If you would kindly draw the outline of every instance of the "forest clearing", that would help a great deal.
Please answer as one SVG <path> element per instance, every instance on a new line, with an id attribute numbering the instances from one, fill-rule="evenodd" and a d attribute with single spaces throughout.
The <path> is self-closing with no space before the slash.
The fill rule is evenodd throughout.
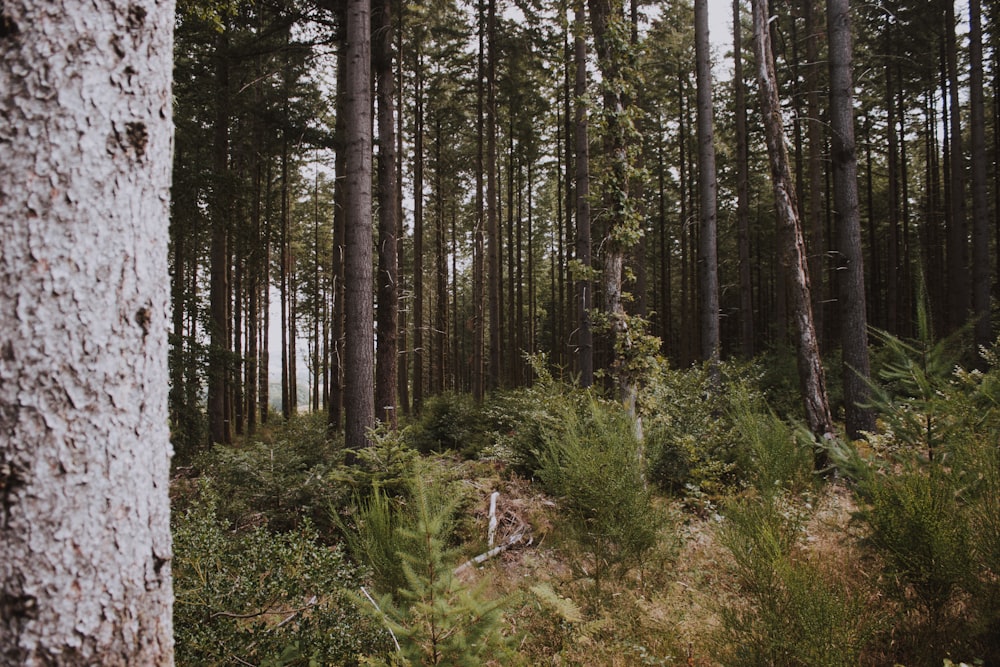
<path id="1" fill-rule="evenodd" d="M 1000 664 L 1000 360 L 995 306 L 1000 280 L 1000 4 L 970 0 L 189 0 L 0 0 L 0 663 L 19 666 L 396 665 L 974 666 Z"/>

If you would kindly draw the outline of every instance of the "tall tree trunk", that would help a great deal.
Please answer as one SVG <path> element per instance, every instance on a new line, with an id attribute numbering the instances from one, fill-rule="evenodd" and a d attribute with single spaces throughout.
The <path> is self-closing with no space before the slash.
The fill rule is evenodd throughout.
<path id="1" fill-rule="evenodd" d="M 485 333 L 484 328 L 484 294 L 485 264 L 484 259 L 485 191 L 484 173 L 485 165 L 485 109 L 486 39 L 487 25 L 483 1 L 479 0 L 477 9 L 479 22 L 477 62 L 477 116 L 475 218 L 473 233 L 473 339 L 471 383 L 474 400 L 478 403 L 483 400 L 485 391 L 484 362 Z"/>
<path id="2" fill-rule="evenodd" d="M 779 224 L 782 261 L 787 274 L 790 302 L 795 325 L 798 367 L 801 390 L 808 427 L 817 438 L 833 437 L 833 426 L 812 315 L 809 278 L 801 226 L 783 131 L 783 122 L 771 48 L 765 0 L 752 0 L 758 80 L 765 136 L 771 168 L 771 175 Z"/>
<path id="3" fill-rule="evenodd" d="M 328 430 L 339 431 L 342 425 L 345 393 L 344 376 L 345 357 L 345 252 L 347 189 L 347 122 L 346 103 L 348 95 L 346 86 L 347 76 L 347 41 L 342 35 L 338 45 L 335 133 L 334 141 L 336 145 L 333 226 L 333 236 L 331 266 L 333 309 L 331 321 L 330 344 L 331 365 L 330 372 L 330 395 L 328 407 Z M 341 26 L 346 26 L 345 3 L 336 3 L 337 23 Z"/>
<path id="4" fill-rule="evenodd" d="M 488 385 L 492 391 L 500 386 L 501 370 L 501 254 L 497 204 L 497 153 L 496 48 L 496 0 L 487 0 L 488 6 L 487 25 L 486 118 L 486 199 L 487 255 L 489 326 L 489 372 Z"/>
<path id="5" fill-rule="evenodd" d="M 981 12 L 981 0 L 969 0 L 970 16 L 970 31 L 969 35 L 971 68 L 970 82 L 971 160 L 973 267 L 973 307 L 975 318 L 974 338 L 977 346 L 988 346 L 992 341 L 990 314 L 990 292 L 991 284 L 989 214 L 987 203 L 987 167 L 985 129 L 985 122 Z"/>
<path id="6" fill-rule="evenodd" d="M 414 149 L 413 153 L 414 191 L 413 271 L 414 289 L 414 320 L 413 335 L 414 339 L 413 366 L 413 408 L 418 415 L 422 409 L 425 388 L 424 373 L 425 348 L 424 343 L 424 271 L 423 267 L 424 223 L 423 207 L 424 187 L 424 157 L 423 66 L 424 62 L 421 42 L 423 35 L 422 31 L 416 36 L 414 80 Z"/>
<path id="7" fill-rule="evenodd" d="M 394 428 L 397 424 L 396 403 L 398 343 L 398 268 L 397 245 L 398 211 L 396 173 L 396 147 L 394 105 L 393 39 L 392 0 L 379 0 L 376 20 L 374 28 L 376 76 L 377 80 L 379 149 L 378 158 L 378 279 L 377 286 L 378 308 L 375 393 L 376 418 Z"/>
<path id="8" fill-rule="evenodd" d="M 823 121 L 820 108 L 821 66 L 818 44 L 823 25 L 815 19 L 814 0 L 803 0 L 805 24 L 806 54 L 806 112 L 807 122 L 809 199 L 808 204 L 808 249 L 813 311 L 818 340 L 822 344 L 825 338 L 825 281 L 824 276 L 826 249 L 824 226 L 825 215 L 823 210 L 824 180 L 823 156 L 824 150 Z"/>
<path id="9" fill-rule="evenodd" d="M 9 665 L 173 666 L 170 575 L 168 381 L 169 279 L 167 261 L 172 139 L 171 100 L 173 1 L 137 0 L 92 3 L 5 1 L 0 19 L 0 142 L 4 146 L 0 172 L 0 313 L 4 313 L 0 365 L 0 662 Z"/>
<path id="10" fill-rule="evenodd" d="M 829 47 L 831 156 L 833 176 L 833 205 L 838 237 L 838 264 L 842 350 L 843 354 L 842 373 L 848 438 L 857 439 L 863 431 L 875 431 L 874 413 L 867 406 L 870 401 L 869 381 L 870 367 L 868 349 L 863 257 L 857 183 L 857 159 L 854 133 L 851 18 L 848 0 L 827 0 L 827 19 Z"/>
<path id="11" fill-rule="evenodd" d="M 370 26 L 370 0 L 347 0 L 345 108 L 347 119 L 345 146 L 346 150 L 345 229 L 345 348 L 344 381 L 345 447 L 358 450 L 368 445 L 368 430 L 374 426 L 375 414 L 373 378 L 374 372 L 374 334 L 372 296 L 372 257 L 373 245 L 371 211 L 372 141 L 370 75 L 371 57 Z"/>
<path id="12" fill-rule="evenodd" d="M 711 55 L 709 41 L 707 0 L 694 0 L 697 97 L 697 129 L 699 170 L 700 224 L 698 270 L 701 295 L 701 359 L 708 363 L 712 379 L 719 380 L 720 347 L 718 262 L 717 257 L 717 184 L 713 128 Z"/>
<path id="13" fill-rule="evenodd" d="M 950 158 L 950 198 L 947 255 L 949 322 L 949 330 L 954 330 L 965 324 L 969 314 L 970 292 L 968 269 L 968 227 L 966 215 L 964 159 L 962 133 L 962 124 L 959 87 L 956 22 L 953 0 L 948 0 L 945 4 L 945 52 L 947 72 L 949 102 Z"/>
<path id="14" fill-rule="evenodd" d="M 592 265 L 591 248 L 590 190 L 589 161 L 588 113 L 586 103 L 587 77 L 587 62 L 583 0 L 576 0 L 574 12 L 575 113 L 575 133 L 574 137 L 576 158 L 575 167 L 576 205 L 576 257 L 583 273 L 576 279 L 576 293 L 578 318 L 577 361 L 581 387 L 590 387 L 594 380 L 593 337 L 591 325 L 592 294 L 593 286 L 589 273 Z"/>
<path id="15" fill-rule="evenodd" d="M 227 306 L 229 296 L 228 273 L 228 228 L 230 199 L 228 177 L 229 125 L 230 117 L 228 43 L 227 33 L 223 31 L 218 37 L 216 56 L 216 104 L 213 131 L 213 166 L 214 176 L 211 218 L 210 267 L 210 348 L 208 358 L 208 385 L 207 406 L 210 440 L 214 443 L 228 443 L 230 439 L 229 425 L 226 420 L 227 361 L 229 350 L 229 326 Z"/>
<path id="16" fill-rule="evenodd" d="M 750 223 L 748 178 L 749 162 L 748 163 L 746 96 L 743 78 L 742 51 L 741 6 L 740 0 L 733 0 L 734 42 L 733 52 L 734 64 L 733 76 L 736 143 L 737 195 L 737 226 L 739 265 L 740 323 L 740 345 L 742 354 L 748 359 L 754 355 L 753 288 L 751 268 Z"/>

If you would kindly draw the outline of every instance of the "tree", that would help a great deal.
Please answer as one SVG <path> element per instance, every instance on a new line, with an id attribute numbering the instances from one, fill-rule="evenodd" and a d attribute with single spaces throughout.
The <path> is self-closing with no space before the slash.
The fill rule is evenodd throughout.
<path id="1" fill-rule="evenodd" d="M 742 36 L 740 0 L 733 0 L 733 18 L 734 44 L 733 48 L 734 68 L 733 72 L 737 183 L 737 225 L 738 233 L 740 316 L 740 345 L 743 355 L 748 358 L 754 355 L 753 294 L 749 221 L 748 159 L 747 134 L 747 118 L 745 86 L 743 80 L 742 49 Z"/>
<path id="2" fill-rule="evenodd" d="M 818 437 L 830 437 L 834 432 L 812 314 L 809 279 L 802 229 L 799 219 L 796 193 L 792 179 L 783 129 L 783 121 L 774 68 L 767 15 L 767 0 L 752 0 L 758 86 L 779 227 L 782 262 L 789 290 L 789 301 L 795 325 L 798 372 L 807 423 L 812 433 Z"/>
<path id="3" fill-rule="evenodd" d="M 380 0 L 374 38 L 376 42 L 375 59 L 378 101 L 379 156 L 378 162 L 379 234 L 378 257 L 378 337 L 376 375 L 376 407 L 378 419 L 386 423 L 396 426 L 398 296 L 397 217 L 398 212 L 396 170 L 396 149 L 394 109 L 394 97 L 392 0 Z"/>
<path id="4" fill-rule="evenodd" d="M 713 376 L 717 375 L 720 356 L 719 304 L 719 287 L 717 249 L 717 190 L 712 103 L 712 79 L 709 41 L 707 0 L 694 0 L 695 26 L 697 109 L 697 127 L 699 174 L 700 212 L 699 256 L 698 260 L 701 312 L 701 356 L 711 367 Z"/>
<path id="5" fill-rule="evenodd" d="M 0 229 L 4 238 L 0 270 L 0 311 L 6 315 L 0 354 L 0 482 L 3 519 L 0 528 L 0 662 L 30 665 L 172 665 L 167 399 L 167 341 L 168 317 L 167 230 L 172 137 L 171 90 L 173 3 L 141 0 L 87 4 L 6 1 L 0 21 L 0 105 L 5 121 L 0 131 L 5 157 L 0 172 Z"/>
<path id="6" fill-rule="evenodd" d="M 990 315 L 990 238 L 986 190 L 987 170 L 985 127 L 981 10 L 980 0 L 970 0 L 970 55 L 971 65 L 970 88 L 971 146 L 972 158 L 971 162 L 973 263 L 973 306 L 975 318 L 974 332 L 976 345 L 987 346 L 992 342 Z"/>
<path id="7" fill-rule="evenodd" d="M 857 184 L 857 160 L 854 135 L 852 56 L 852 42 L 849 0 L 827 0 L 829 47 L 831 150 L 834 214 L 838 237 L 838 265 L 844 393 L 846 413 L 846 429 L 849 437 L 856 438 L 864 431 L 873 431 L 875 426 L 874 414 L 869 407 L 869 385 L 870 367 L 868 343 L 863 258 Z"/>
<path id="8" fill-rule="evenodd" d="M 370 80 L 371 46 L 370 17 L 370 0 L 348 0 L 346 29 L 345 130 L 346 171 L 345 194 L 345 344 L 344 383 L 345 445 L 356 450 L 368 444 L 368 429 L 374 427 L 375 411 L 373 379 L 374 371 L 374 335 L 372 293 L 372 252 L 373 244 L 371 210 L 372 144 Z"/>
<path id="9" fill-rule="evenodd" d="M 575 4 L 574 30 L 575 98 L 575 178 L 577 223 L 576 228 L 576 258 L 580 265 L 581 276 L 576 280 L 576 291 L 578 322 L 578 365 L 581 387 L 592 386 L 594 378 L 593 355 L 593 337 L 591 327 L 591 316 L 593 284 L 590 278 L 591 260 L 590 182 L 588 117 L 585 97 L 587 84 L 586 43 L 584 32 L 585 14 L 582 0 L 577 0 Z"/>

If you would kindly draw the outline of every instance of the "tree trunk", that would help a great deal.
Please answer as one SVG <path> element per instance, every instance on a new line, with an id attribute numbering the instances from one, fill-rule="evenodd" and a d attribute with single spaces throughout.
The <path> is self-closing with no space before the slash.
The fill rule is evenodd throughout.
<path id="1" fill-rule="evenodd" d="M 396 405 L 398 340 L 398 301 L 397 212 L 396 153 L 394 99 L 392 0 L 380 0 L 374 34 L 376 44 L 375 63 L 377 80 L 379 149 L 378 160 L 379 237 L 378 246 L 378 309 L 375 394 L 376 418 L 394 428 L 397 424 Z"/>
<path id="2" fill-rule="evenodd" d="M 766 0 L 752 0 L 758 80 L 765 138 L 767 146 L 779 226 L 782 262 L 786 271 L 790 303 L 796 331 L 797 356 L 800 385 L 808 427 L 817 438 L 833 437 L 833 427 L 811 309 L 810 289 L 804 244 L 796 199 L 783 131 L 783 121 L 774 68 L 766 10 Z"/>
<path id="3" fill-rule="evenodd" d="M 345 447 L 358 450 L 369 444 L 368 430 L 374 426 L 375 414 L 373 378 L 374 372 L 374 336 L 372 294 L 372 249 L 373 245 L 371 211 L 372 141 L 370 77 L 371 56 L 370 27 L 370 0 L 347 0 L 345 111 L 347 119 L 345 143 L 346 154 L 345 215 L 345 348 L 344 381 Z"/>
<path id="4" fill-rule="evenodd" d="M 970 47 L 971 73 L 970 78 L 971 160 L 973 264 L 973 307 L 975 318 L 974 338 L 977 346 L 988 346 L 992 341 L 990 314 L 990 291 L 991 285 L 989 213 L 987 203 L 987 168 L 985 128 L 981 10 L 981 0 L 970 0 Z"/>
<path id="5" fill-rule="evenodd" d="M 486 203 L 488 297 L 489 319 L 489 389 L 493 390 L 499 388 L 501 375 L 501 255 L 497 205 L 497 150 L 496 137 L 497 131 L 496 70 L 496 0 L 488 0 L 487 29 L 486 120 Z"/>
<path id="6" fill-rule="evenodd" d="M 226 443 L 230 440 L 229 425 L 226 421 L 225 395 L 228 376 L 226 362 L 229 351 L 229 327 L 227 302 L 229 297 L 228 272 L 228 234 L 229 198 L 227 177 L 229 145 L 229 67 L 227 54 L 228 44 L 226 33 L 222 32 L 218 37 L 216 56 L 216 104 L 213 131 L 213 166 L 214 176 L 211 215 L 210 268 L 210 308 L 207 409 L 209 424 L 209 435 L 212 443 Z"/>
<path id="7" fill-rule="evenodd" d="M 842 373 L 848 438 L 857 439 L 863 431 L 875 431 L 874 413 L 867 406 L 870 401 L 869 380 L 870 376 L 863 259 L 857 177 L 857 159 L 854 132 L 851 22 L 849 0 L 827 0 L 827 21 L 829 40 L 831 156 L 833 176 L 833 201 L 838 240 L 839 307 L 843 356 Z"/>
<path id="8" fill-rule="evenodd" d="M 331 273 L 333 284 L 333 308 L 330 337 L 331 357 L 330 380 L 331 384 L 328 411 L 328 429 L 339 432 L 342 424 L 345 393 L 344 379 L 345 279 L 345 258 L 347 166 L 346 64 L 347 60 L 346 40 L 341 39 L 338 50 L 337 91 L 335 129 L 336 156 L 335 161 L 335 179 Z M 346 25 L 343 3 L 337 3 L 338 24 Z"/>
<path id="9" fill-rule="evenodd" d="M 734 64 L 733 84 L 735 90 L 734 105 L 736 140 L 737 200 L 737 225 L 739 264 L 740 324 L 740 345 L 742 353 L 746 358 L 753 357 L 754 351 L 753 291 L 751 268 L 751 252 L 749 226 L 748 155 L 746 123 L 747 119 L 742 60 L 742 46 L 740 0 L 733 0 L 734 42 L 733 52 Z"/>
<path id="10" fill-rule="evenodd" d="M 950 179 L 951 187 L 947 249 L 949 330 L 953 331 L 965 324 L 969 314 L 970 292 L 968 269 L 968 227 L 966 217 L 964 164 L 961 109 L 960 105 L 956 26 L 954 0 L 948 0 L 944 18 L 946 39 L 945 48 L 949 99 L 950 161 Z"/>
<path id="11" fill-rule="evenodd" d="M 413 153 L 414 207 L 413 257 L 414 304 L 413 308 L 414 316 L 413 337 L 414 341 L 413 364 L 413 408 L 418 415 L 421 411 L 424 397 L 424 361 L 425 357 L 424 338 L 424 304 L 423 255 L 424 227 L 423 204 L 424 179 L 423 175 L 424 159 L 423 140 L 424 136 L 423 89 L 423 76 L 422 31 L 415 37 L 414 102 L 414 148 Z"/>
<path id="12" fill-rule="evenodd" d="M 0 311 L 5 319 L 0 344 L 0 643 L 0 662 L 9 665 L 172 666 L 173 660 L 170 565 L 167 333 L 169 329 L 168 234 L 172 143 L 171 98 L 173 3 L 139 0 L 90 3 L 6 1 L 0 21 L 0 142 L 5 148 L 0 170 Z"/>
<path id="13" fill-rule="evenodd" d="M 720 359 L 719 290 L 717 251 L 717 184 L 713 128 L 711 55 L 709 41 L 707 0 L 694 0 L 697 97 L 697 132 L 699 160 L 700 225 L 698 271 L 701 294 L 701 359 L 708 363 L 713 379 L 718 380 Z"/>
<path id="14" fill-rule="evenodd" d="M 578 319 L 578 369 L 580 376 L 580 385 L 585 388 L 592 386 L 594 379 L 593 339 L 591 317 L 593 284 L 590 277 L 592 263 L 591 238 L 588 117 L 586 101 L 587 81 L 587 59 L 583 0 L 576 0 L 574 11 L 575 36 L 574 43 L 575 81 L 574 91 L 576 100 L 575 119 L 575 139 L 576 233 L 576 258 L 583 274 L 576 279 L 576 291 Z"/>

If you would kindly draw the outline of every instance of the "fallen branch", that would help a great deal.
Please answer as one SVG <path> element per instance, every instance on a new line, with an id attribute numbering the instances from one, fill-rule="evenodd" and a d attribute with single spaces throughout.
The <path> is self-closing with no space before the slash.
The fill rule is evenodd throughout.
<path id="1" fill-rule="evenodd" d="M 454 575 L 459 575 L 466 570 L 481 564 L 486 561 L 498 555 L 504 551 L 521 542 L 525 539 L 526 533 L 522 531 L 511 536 L 506 543 L 493 548 L 473 558 L 458 566 L 453 572 Z M 530 538 L 527 544 L 531 544 Z"/>
<path id="2" fill-rule="evenodd" d="M 363 585 L 360 590 L 379 614 L 383 616 L 383 618 L 387 620 L 385 614 L 373 598 Z M 401 652 L 401 647 L 391 627 L 386 622 L 385 626 L 393 640 L 397 652 Z"/>

